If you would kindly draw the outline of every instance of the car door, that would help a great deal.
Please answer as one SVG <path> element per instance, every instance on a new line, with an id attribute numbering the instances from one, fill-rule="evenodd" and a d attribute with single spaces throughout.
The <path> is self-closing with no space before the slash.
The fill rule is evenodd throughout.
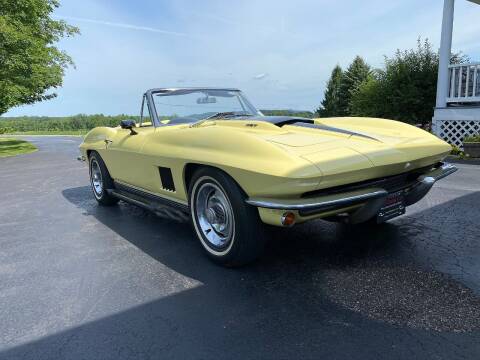
<path id="1" fill-rule="evenodd" d="M 146 158 L 142 154 L 142 148 L 149 138 L 155 134 L 155 127 L 144 97 L 142 103 L 141 118 L 140 122 L 134 130 L 135 134 L 128 129 L 119 128 L 114 135 L 107 139 L 107 148 L 105 152 L 107 166 L 113 179 L 122 183 L 145 189 L 149 187 L 149 179 L 151 175 L 150 167 Z"/>

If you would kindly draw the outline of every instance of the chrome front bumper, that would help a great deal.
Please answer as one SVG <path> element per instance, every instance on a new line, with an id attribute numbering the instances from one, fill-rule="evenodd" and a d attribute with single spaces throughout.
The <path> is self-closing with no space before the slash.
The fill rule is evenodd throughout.
<path id="1" fill-rule="evenodd" d="M 361 206 L 351 216 L 353 222 L 361 222 L 367 220 L 377 214 L 381 207 L 383 206 L 388 195 L 388 191 L 379 187 L 372 187 L 359 190 L 309 198 L 278 200 L 263 198 L 250 198 L 245 201 L 249 204 L 258 207 L 270 209 L 298 211 L 300 216 L 308 216 L 332 211 L 338 209 L 345 209 L 357 205 Z M 404 192 L 405 206 L 411 205 L 417 202 L 427 194 L 435 182 L 457 171 L 456 167 L 447 163 L 442 163 L 440 166 L 420 176 L 414 184 L 403 190 Z"/>
<path id="2" fill-rule="evenodd" d="M 454 165 L 447 163 L 443 163 L 441 166 L 427 173 L 422 175 L 418 178 L 418 182 L 410 188 L 405 197 L 406 205 L 411 205 L 417 202 L 423 198 L 427 194 L 434 184 L 437 181 L 447 176 L 452 174 L 458 170 Z"/>

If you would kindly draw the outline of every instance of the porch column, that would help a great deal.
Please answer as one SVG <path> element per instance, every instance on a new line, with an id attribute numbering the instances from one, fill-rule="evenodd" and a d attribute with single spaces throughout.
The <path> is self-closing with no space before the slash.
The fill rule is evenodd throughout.
<path id="1" fill-rule="evenodd" d="M 441 41 L 439 57 L 439 63 L 437 89 L 436 107 L 441 108 L 446 107 L 446 102 L 449 92 L 449 68 L 451 52 L 454 15 L 454 4 L 455 0 L 444 0 L 443 18 L 442 22 Z"/>

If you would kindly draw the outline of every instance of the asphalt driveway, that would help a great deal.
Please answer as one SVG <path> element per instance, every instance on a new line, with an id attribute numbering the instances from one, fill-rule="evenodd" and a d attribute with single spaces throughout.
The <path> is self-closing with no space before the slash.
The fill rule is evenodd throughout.
<path id="1" fill-rule="evenodd" d="M 73 137 L 25 137 L 39 147 L 39 152 L 0 160 L 0 359 L 250 359 L 310 358 L 315 359 L 480 359 L 480 165 L 458 165 L 460 171 L 438 183 L 430 194 L 401 217 L 372 231 L 318 221 L 288 230 L 271 230 L 271 240 L 265 255 L 256 263 L 243 269 L 224 269 L 213 264 L 204 256 L 188 224 L 177 223 L 153 216 L 138 208 L 122 203 L 112 208 L 98 207 L 89 189 L 87 167 L 75 160 L 80 139 Z"/>

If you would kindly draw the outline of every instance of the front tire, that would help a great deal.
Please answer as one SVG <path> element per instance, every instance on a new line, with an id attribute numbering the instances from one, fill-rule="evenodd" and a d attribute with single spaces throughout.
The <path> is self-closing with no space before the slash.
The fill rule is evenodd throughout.
<path id="1" fill-rule="evenodd" d="M 91 187 L 95 198 L 100 205 L 111 206 L 117 203 L 120 200 L 110 195 L 107 190 L 113 188 L 113 181 L 102 159 L 98 153 L 94 151 L 90 154 L 89 159 L 89 170 Z"/>
<path id="2" fill-rule="evenodd" d="M 256 208 L 245 203 L 245 195 L 240 187 L 226 174 L 222 171 L 210 168 L 202 168 L 195 173 L 190 183 L 189 192 L 189 203 L 194 230 L 202 246 L 210 258 L 216 262 L 229 267 L 241 266 L 255 260 L 263 250 L 265 242 L 264 230 Z"/>

